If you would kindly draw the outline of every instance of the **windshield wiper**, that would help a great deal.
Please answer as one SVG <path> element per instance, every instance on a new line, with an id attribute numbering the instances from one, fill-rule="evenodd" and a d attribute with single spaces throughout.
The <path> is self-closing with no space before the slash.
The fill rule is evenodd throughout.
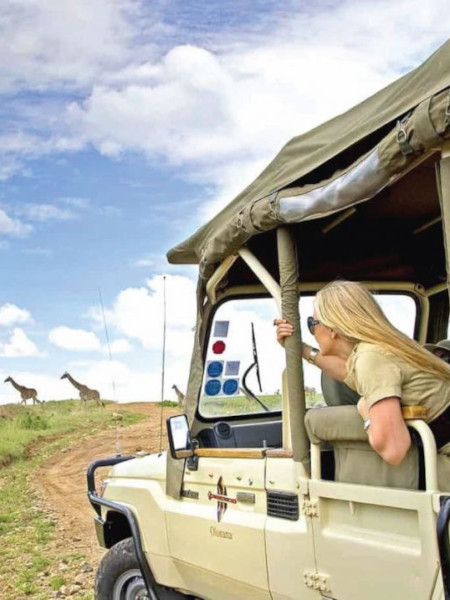
<path id="1" fill-rule="evenodd" d="M 270 408 L 261 401 L 248 387 L 246 383 L 246 379 L 251 370 L 255 367 L 256 375 L 260 391 L 262 393 L 262 388 L 261 384 L 259 364 L 257 350 L 256 341 L 253 321 L 251 324 L 253 362 L 248 368 L 245 372 L 242 378 L 242 387 L 240 388 L 247 398 L 251 399 L 255 401 L 266 411 L 270 411 Z"/>

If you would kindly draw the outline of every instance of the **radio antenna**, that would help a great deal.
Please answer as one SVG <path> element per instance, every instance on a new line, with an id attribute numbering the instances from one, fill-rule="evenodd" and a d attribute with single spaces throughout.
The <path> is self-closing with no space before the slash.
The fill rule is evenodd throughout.
<path id="1" fill-rule="evenodd" d="M 163 279 L 163 335 L 162 358 L 162 367 L 161 390 L 161 399 L 160 422 L 160 449 L 159 453 L 162 454 L 162 440 L 163 418 L 163 410 L 164 392 L 165 370 L 165 356 L 166 334 L 166 277 L 164 274 Z"/>
<path id="2" fill-rule="evenodd" d="M 107 326 L 102 295 L 100 287 L 98 289 L 99 299 L 102 315 L 107 345 L 109 358 L 111 366 L 113 362 L 109 334 Z M 121 449 L 120 444 L 118 422 L 116 428 L 116 436 L 115 447 L 116 455 L 121 455 Z M 117 402 L 116 389 L 115 382 L 112 368 L 111 373 L 111 377 L 113 394 L 113 398 L 115 402 Z"/>

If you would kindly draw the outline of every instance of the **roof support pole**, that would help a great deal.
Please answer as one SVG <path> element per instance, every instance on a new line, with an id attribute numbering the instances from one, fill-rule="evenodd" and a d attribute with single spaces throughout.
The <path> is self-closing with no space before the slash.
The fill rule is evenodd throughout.
<path id="1" fill-rule="evenodd" d="M 450 142 L 446 142 L 441 149 L 441 161 L 436 165 L 437 169 L 437 187 L 441 208 L 444 243 L 446 259 L 447 285 L 450 295 Z"/>
<path id="2" fill-rule="evenodd" d="M 281 316 L 281 294 L 280 287 L 267 270 L 261 263 L 247 248 L 244 247 L 237 251 L 239 255 L 263 284 L 274 299 L 278 310 Z"/>
<path id="3" fill-rule="evenodd" d="M 288 415 L 284 416 L 290 424 L 292 441 L 292 448 L 294 460 L 302 463 L 309 472 L 309 444 L 304 422 L 305 410 L 305 398 L 302 363 L 301 336 L 299 313 L 298 273 L 297 256 L 295 241 L 290 230 L 285 227 L 279 227 L 277 231 L 277 241 L 281 291 L 282 317 L 294 326 L 294 335 L 285 339 L 287 389 L 288 401 Z"/>

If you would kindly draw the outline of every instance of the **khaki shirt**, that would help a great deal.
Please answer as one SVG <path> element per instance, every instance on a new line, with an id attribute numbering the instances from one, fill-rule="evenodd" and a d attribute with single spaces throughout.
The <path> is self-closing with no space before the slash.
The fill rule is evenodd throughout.
<path id="1" fill-rule="evenodd" d="M 398 397 L 402 405 L 408 406 L 415 405 L 425 406 L 427 410 L 427 421 L 433 420 L 437 416 L 450 404 L 450 381 L 439 378 L 410 365 L 403 360 L 378 346 L 370 343 L 360 342 L 354 348 L 347 361 L 347 375 L 345 382 L 348 386 L 355 390 L 366 400 L 368 408 L 384 398 L 393 397 Z"/>

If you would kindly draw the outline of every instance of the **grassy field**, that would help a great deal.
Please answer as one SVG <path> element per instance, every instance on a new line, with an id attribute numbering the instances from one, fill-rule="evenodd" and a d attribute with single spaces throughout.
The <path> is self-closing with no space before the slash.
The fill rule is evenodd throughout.
<path id="1" fill-rule="evenodd" d="M 45 438 L 52 439 L 63 434 L 67 434 L 74 430 L 83 431 L 87 428 L 105 427 L 104 410 L 90 404 L 83 408 L 79 401 L 69 400 L 67 401 L 51 401 L 39 406 L 24 407 L 20 405 L 8 405 L 0 407 L 0 466 L 5 466 L 18 459 L 24 458 L 25 454 L 30 452 L 30 445 L 37 440 Z M 138 417 L 124 414 L 125 424 L 130 424 Z M 115 426 L 110 414 L 107 426 Z"/>
<path id="2" fill-rule="evenodd" d="M 200 407 L 201 414 L 206 417 L 214 417 L 234 415 L 239 415 L 256 413 L 260 413 L 264 410 L 260 404 L 254 400 L 241 396 L 234 396 L 230 397 L 202 397 Z M 259 400 L 272 411 L 281 410 L 282 404 L 282 397 L 278 394 L 273 395 L 258 395 Z M 312 394 L 306 396 L 307 407 L 319 406 L 324 404 L 323 396 L 320 394 Z"/>
<path id="3" fill-rule="evenodd" d="M 51 581 L 52 590 L 58 591 L 64 583 L 64 576 L 58 571 L 53 574 L 54 557 L 50 556 L 46 546 L 58 535 L 56 521 L 52 514 L 42 510 L 29 484 L 30 474 L 54 453 L 79 439 L 81 430 L 85 436 L 105 430 L 117 428 L 118 424 L 112 413 L 91 405 L 81 408 L 79 401 L 46 402 L 43 406 L 27 407 L 9 405 L 0 407 L 0 460 L 3 466 L 0 470 L 0 564 L 0 597 L 7 599 L 35 598 L 41 600 L 51 600 L 37 593 L 39 578 L 44 576 Z M 58 562 L 73 570 L 82 565 L 85 558 L 68 552 L 58 557 Z M 129 425 L 142 419 L 142 415 L 123 412 L 119 427 Z M 92 600 L 92 594 L 76 597 L 80 600 Z"/>

